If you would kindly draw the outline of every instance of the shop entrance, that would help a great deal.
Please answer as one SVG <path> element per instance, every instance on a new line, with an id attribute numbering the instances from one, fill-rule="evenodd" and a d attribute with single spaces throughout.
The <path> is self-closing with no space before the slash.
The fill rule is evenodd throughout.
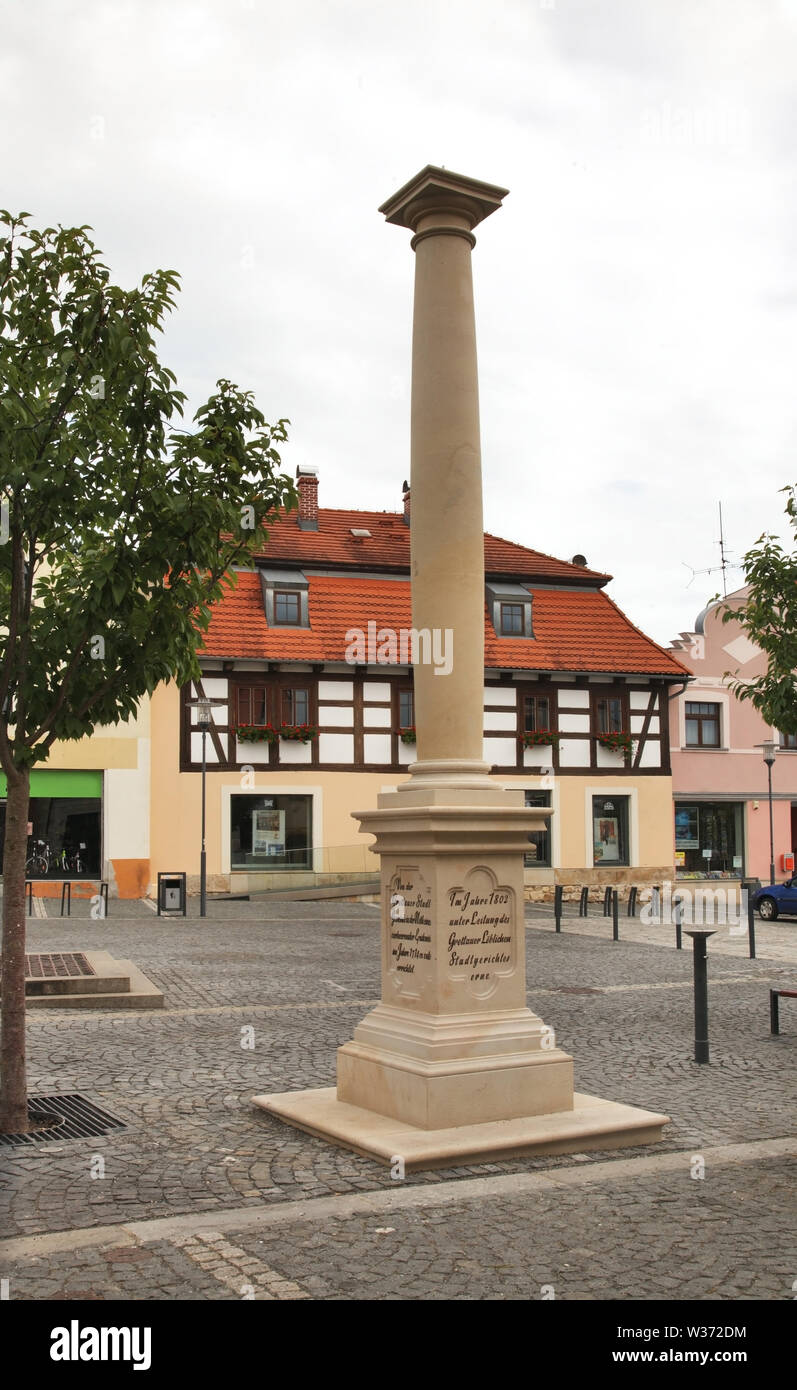
<path id="1" fill-rule="evenodd" d="M 37 879 L 99 878 L 101 874 L 102 772 L 32 770 L 29 805 L 26 876 Z M 0 873 L 2 866 L 6 811 L 6 779 L 0 779 Z"/>

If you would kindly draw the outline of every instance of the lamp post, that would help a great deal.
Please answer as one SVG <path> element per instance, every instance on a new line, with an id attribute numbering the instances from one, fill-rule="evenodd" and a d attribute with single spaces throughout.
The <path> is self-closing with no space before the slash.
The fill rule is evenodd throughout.
<path id="1" fill-rule="evenodd" d="M 774 740 L 769 740 L 755 746 L 762 748 L 764 761 L 767 766 L 768 778 L 769 823 L 770 837 L 770 886 L 775 884 L 774 828 L 773 813 L 772 768 L 777 754 L 778 746 Z"/>
<path id="2" fill-rule="evenodd" d="M 202 733 L 202 772 L 201 795 L 201 842 L 200 865 L 200 917 L 204 918 L 206 914 L 206 896 L 207 880 L 206 857 L 206 738 L 211 719 L 211 701 L 205 697 L 199 697 L 194 704 L 197 712 L 197 724 Z"/>

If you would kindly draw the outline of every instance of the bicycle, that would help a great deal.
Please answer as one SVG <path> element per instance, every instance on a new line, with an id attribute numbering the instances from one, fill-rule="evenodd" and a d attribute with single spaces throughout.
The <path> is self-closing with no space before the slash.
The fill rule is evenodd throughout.
<path id="1" fill-rule="evenodd" d="M 33 841 L 32 849 L 26 860 L 25 867 L 26 876 L 30 877 L 39 875 L 43 876 L 49 874 L 50 860 L 49 862 L 50 848 L 46 842 L 37 839 Z"/>

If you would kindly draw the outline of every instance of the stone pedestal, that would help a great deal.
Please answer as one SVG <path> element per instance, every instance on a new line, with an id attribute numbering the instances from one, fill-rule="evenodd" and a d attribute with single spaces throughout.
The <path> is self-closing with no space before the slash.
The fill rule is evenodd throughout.
<path id="1" fill-rule="evenodd" d="M 353 1040 L 338 1051 L 338 1100 L 430 1130 L 573 1109 L 573 1060 L 556 1047 L 551 1029 L 526 1007 L 522 853 L 528 844 L 529 820 L 521 792 L 409 789 L 380 797 L 377 811 L 359 815 L 363 829 L 375 834 L 382 865 L 382 1001 L 356 1028 Z M 461 804 L 451 804 L 452 793 L 458 794 Z"/>

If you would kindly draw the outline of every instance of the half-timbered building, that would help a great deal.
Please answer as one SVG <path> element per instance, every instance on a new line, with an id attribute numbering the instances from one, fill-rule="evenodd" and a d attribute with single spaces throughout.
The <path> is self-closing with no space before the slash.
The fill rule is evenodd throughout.
<path id="1" fill-rule="evenodd" d="M 299 469 L 300 508 L 271 525 L 254 570 L 237 573 L 235 586 L 217 606 L 201 652 L 202 680 L 184 688 L 161 686 L 152 699 L 152 871 L 185 867 L 196 878 L 203 737 L 195 701 L 210 699 L 212 720 L 205 737 L 209 886 L 240 891 L 359 876 L 377 867 L 351 814 L 374 805 L 377 793 L 402 781 L 414 756 L 412 649 L 401 637 L 412 629 L 410 597 L 410 496 L 405 494 L 403 514 L 318 508 L 315 470 Z M 526 791 L 527 804 L 551 807 L 549 830 L 530 836 L 526 875 L 530 895 L 556 882 L 656 883 L 674 873 L 668 701 L 690 675 L 675 655 L 662 649 L 631 623 L 605 592 L 611 576 L 589 568 L 581 555 L 567 562 L 491 535 L 485 535 L 484 756 L 498 779 Z M 445 634 L 421 636 L 416 658 L 447 662 Z"/>

